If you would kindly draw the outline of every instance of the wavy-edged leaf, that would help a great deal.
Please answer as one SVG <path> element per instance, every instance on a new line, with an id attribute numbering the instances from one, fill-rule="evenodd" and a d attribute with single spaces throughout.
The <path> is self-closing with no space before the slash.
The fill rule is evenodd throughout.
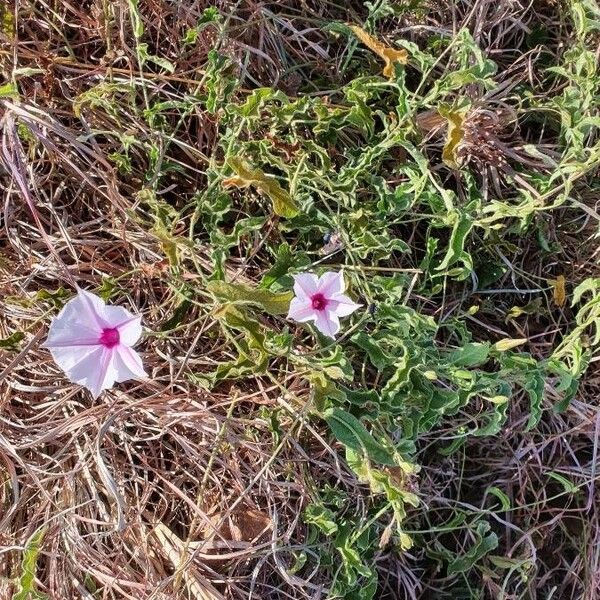
<path id="1" fill-rule="evenodd" d="M 286 314 L 293 296 L 293 292 L 291 291 L 276 293 L 260 288 L 253 288 L 247 285 L 239 283 L 228 283 L 223 281 L 211 280 L 206 285 L 207 289 L 212 293 L 220 300 L 228 302 L 257 305 L 270 314 L 275 315 Z"/>
<path id="2" fill-rule="evenodd" d="M 490 525 L 486 522 L 479 522 L 475 534 L 476 539 L 475 542 L 468 552 L 461 556 L 454 559 L 448 566 L 448 575 L 463 572 L 470 570 L 483 556 L 498 547 L 498 538 L 496 534 L 492 532 L 487 535 L 484 535 L 490 530 Z"/>
<path id="3" fill-rule="evenodd" d="M 245 188 L 252 186 L 265 195 L 272 201 L 273 210 L 276 215 L 283 217 L 290 218 L 299 214 L 299 210 L 296 203 L 288 192 L 282 188 L 278 181 L 273 177 L 265 174 L 262 170 L 253 167 L 246 161 L 238 157 L 231 157 L 227 159 L 227 163 L 235 173 L 235 176 L 229 177 L 223 180 L 223 186 L 226 188 L 232 187 Z"/>
<path id="4" fill-rule="evenodd" d="M 447 119 L 447 130 L 446 141 L 442 153 L 442 159 L 445 164 L 454 170 L 458 170 L 460 166 L 458 162 L 457 150 L 464 137 L 464 123 L 466 114 L 466 110 L 456 110 L 439 108 L 439 113 Z"/>
<path id="5" fill-rule="evenodd" d="M 18 580 L 18 592 L 13 595 L 12 600 L 29 600 L 32 598 L 36 598 L 40 600 L 47 598 L 46 594 L 42 594 L 35 589 L 35 578 L 37 562 L 43 539 L 47 529 L 43 527 L 33 533 L 33 535 L 26 541 L 21 564 L 21 574 Z"/>
<path id="6" fill-rule="evenodd" d="M 354 451 L 364 453 L 372 460 L 378 463 L 386 465 L 395 465 L 396 463 L 391 452 L 374 439 L 370 433 L 358 419 L 349 413 L 337 407 L 333 407 L 324 412 L 323 417 L 328 424 L 335 437 L 343 444 Z"/>

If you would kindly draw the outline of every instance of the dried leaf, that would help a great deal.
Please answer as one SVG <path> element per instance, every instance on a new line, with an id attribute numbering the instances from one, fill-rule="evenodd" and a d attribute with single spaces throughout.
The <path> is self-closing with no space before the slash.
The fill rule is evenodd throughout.
<path id="1" fill-rule="evenodd" d="M 196 569 L 188 567 L 183 568 L 189 558 L 189 554 L 192 549 L 190 543 L 186 544 L 162 522 L 158 522 L 153 529 L 153 533 L 157 540 L 162 551 L 170 561 L 177 574 L 181 573 L 185 582 L 188 591 L 195 600 L 224 600 L 224 596 L 203 576 Z"/>
<path id="2" fill-rule="evenodd" d="M 231 513 L 225 513 L 217 512 L 210 516 L 210 522 L 206 524 L 202 531 L 205 539 L 214 538 L 221 541 L 248 542 L 263 540 L 268 531 L 272 529 L 273 524 L 270 516 L 265 512 L 245 506 L 239 506 Z M 202 545 L 205 549 L 211 546 L 201 542 L 197 545 Z M 196 544 L 192 541 L 191 545 L 192 547 Z M 218 547 L 220 544 L 212 545 Z"/>
<path id="3" fill-rule="evenodd" d="M 560 307 L 564 306 L 566 302 L 566 280 L 563 275 L 559 275 L 556 280 L 550 281 L 554 288 L 553 294 L 553 298 L 556 305 Z"/>
<path id="4" fill-rule="evenodd" d="M 236 175 L 223 180 L 223 186 L 227 188 L 229 187 L 246 188 L 253 185 L 258 191 L 269 197 L 272 202 L 274 213 L 280 216 L 290 218 L 296 216 L 299 212 L 297 205 L 288 192 L 283 189 L 277 180 L 272 177 L 267 175 L 261 170 L 253 167 L 245 161 L 237 157 L 231 157 L 227 160 L 227 164 L 235 171 Z"/>
<path id="5" fill-rule="evenodd" d="M 407 51 L 403 49 L 399 50 L 387 46 L 366 32 L 365 30 L 358 26 L 349 24 L 349 26 L 360 41 L 371 50 L 378 55 L 385 61 L 385 65 L 383 69 L 383 75 L 389 78 L 393 78 L 395 73 L 394 68 L 394 63 L 406 64 L 408 60 L 408 55 Z"/>
<path id="6" fill-rule="evenodd" d="M 464 130 L 463 126 L 465 119 L 466 111 L 462 110 L 453 110 L 440 108 L 440 114 L 447 119 L 448 123 L 446 141 L 442 153 L 442 159 L 445 164 L 454 170 L 458 170 L 460 166 L 458 163 L 457 150 L 464 136 Z"/>

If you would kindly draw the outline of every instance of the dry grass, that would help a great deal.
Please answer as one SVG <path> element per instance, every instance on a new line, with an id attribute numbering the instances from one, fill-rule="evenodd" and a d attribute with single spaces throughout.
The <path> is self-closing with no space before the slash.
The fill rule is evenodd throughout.
<path id="1" fill-rule="evenodd" d="M 351 473 L 322 423 L 309 417 L 310 393 L 305 379 L 279 359 L 266 375 L 204 389 L 196 381 L 233 354 L 213 315 L 214 303 L 200 285 L 211 273 L 211 247 L 205 238 L 195 238 L 194 196 L 208 185 L 207 168 L 216 155 L 219 115 L 196 109 L 168 114 L 169 127 L 152 126 L 144 113 L 156 102 L 180 102 L 204 89 L 209 50 L 216 46 L 232 59 L 243 88 L 271 85 L 289 93 L 331 94 L 349 76 L 347 43 L 320 29 L 326 20 L 361 22 L 368 13 L 362 3 L 218 1 L 225 26 L 207 25 L 193 47 L 180 44 L 210 3 L 203 1 L 139 0 L 148 51 L 174 63 L 172 75 L 148 61 L 140 72 L 131 8 L 125 0 L 22 0 L 4 10 L 0 69 L 7 82 L 17 73 L 19 98 L 1 97 L 0 340 L 19 332 L 25 335 L 12 351 L 0 350 L 0 600 L 12 598 L 24 555 L 37 531 L 44 531 L 35 574 L 35 588 L 51 599 L 189 600 L 325 598 L 331 581 L 318 565 L 318 542 L 310 540 L 301 513 L 328 486 L 345 491 L 347 513 L 367 519 L 371 492 Z M 424 436 L 416 459 L 423 465 L 418 491 L 428 510 L 419 512 L 409 527 L 424 539 L 450 521 L 456 506 L 480 514 L 493 499 L 483 493 L 491 484 L 510 491 L 515 504 L 493 522 L 505 552 L 520 564 L 503 579 L 481 572 L 482 597 L 580 599 L 600 598 L 600 537 L 596 469 L 600 425 L 597 362 L 593 362 L 578 399 L 566 415 L 547 414 L 537 429 L 523 433 L 524 403 L 516 401 L 505 430 L 491 441 L 471 438 L 458 454 L 443 459 L 432 450 L 447 443 L 453 425 Z M 41 344 L 51 317 L 76 283 L 111 295 L 111 300 L 141 313 L 148 332 L 139 348 L 151 378 L 118 386 L 96 401 L 64 379 Z M 546 44 L 552 53 L 568 31 L 553 3 L 477 2 L 443 3 L 431 16 L 409 13 L 382 21 L 381 36 L 399 35 L 421 44 L 433 31 L 447 37 L 465 23 L 494 60 L 506 68 L 504 98 L 519 81 L 538 82 L 537 49 L 522 53 L 530 29 L 542 23 L 557 41 Z M 588 213 L 563 209 L 546 218 L 545 231 L 564 248 L 553 267 L 527 239 L 506 258 L 512 268 L 496 287 L 512 290 L 515 276 L 536 286 L 544 278 L 563 269 L 598 277 L 593 193 L 583 189 Z M 444 598 L 445 575 L 440 573 L 433 546 L 418 545 L 408 553 L 397 553 L 392 547 L 379 549 L 375 560 L 381 572 L 379 598 Z M 573 317 L 569 311 L 557 312 L 506 325 L 499 316 L 514 297 L 504 294 L 471 322 L 475 330 L 489 326 L 513 336 L 532 338 L 532 352 L 544 356 Z M 157 225 L 155 208 L 139 190 L 150 188 L 174 211 L 169 217 L 179 256 L 176 270 L 166 259 L 169 243 Z M 234 255 L 227 265 L 230 276 L 256 280 L 270 261 L 257 237 L 252 256 Z M 426 308 L 435 316 L 448 316 L 469 294 L 459 291 Z M 459 526 L 443 536 L 445 547 L 469 548 L 469 533 Z M 518 142 L 539 143 L 550 156 L 555 149 L 545 133 L 524 129 Z M 550 470 L 580 485 L 577 494 L 566 493 L 559 482 L 547 483 Z M 507 183 L 497 170 L 490 173 L 489 196 L 501 195 Z M 102 100 L 81 96 L 99 85 L 112 86 Z M 504 105 L 502 99 L 483 97 L 481 110 Z M 291 568 L 303 552 L 312 568 Z M 429 154 L 438 156 L 442 145 L 433 135 Z M 480 585 L 466 580 L 465 590 Z M 515 573 L 528 581 L 515 584 Z"/>

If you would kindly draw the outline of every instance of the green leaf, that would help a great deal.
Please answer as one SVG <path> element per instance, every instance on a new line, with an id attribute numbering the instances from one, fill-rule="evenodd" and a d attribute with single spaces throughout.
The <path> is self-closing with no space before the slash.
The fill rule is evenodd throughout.
<path id="1" fill-rule="evenodd" d="M 303 519 L 305 523 L 317 526 L 321 532 L 328 536 L 332 535 L 338 531 L 338 525 L 335 520 L 336 516 L 334 512 L 322 505 L 311 504 L 304 510 Z"/>
<path id="2" fill-rule="evenodd" d="M 553 471 L 547 472 L 547 476 L 557 481 L 562 485 L 565 492 L 573 494 L 579 492 L 579 487 L 574 484 L 568 479 L 562 475 Z"/>
<path id="3" fill-rule="evenodd" d="M 370 361 L 378 370 L 382 370 L 395 363 L 393 357 L 387 355 L 373 337 L 368 335 L 365 332 L 361 331 L 351 337 L 353 343 L 354 343 L 360 348 L 366 351 Z"/>
<path id="4" fill-rule="evenodd" d="M 469 343 L 464 346 L 452 352 L 448 358 L 450 363 L 451 363 L 455 366 L 466 367 L 471 367 L 480 365 L 486 362 L 488 358 L 490 349 L 490 343 Z"/>
<path id="5" fill-rule="evenodd" d="M 249 163 L 238 157 L 228 157 L 227 163 L 235 173 L 235 176 L 229 177 L 223 180 L 223 187 L 232 187 L 245 188 L 252 186 L 262 193 L 269 197 L 272 202 L 274 213 L 279 216 L 290 218 L 299 214 L 299 210 L 296 203 L 288 192 L 282 188 L 278 181 L 273 177 L 265 174 L 262 170 L 252 167 Z"/>
<path id="6" fill-rule="evenodd" d="M 544 394 L 544 378 L 542 373 L 538 370 L 532 370 L 529 375 L 528 380 L 524 383 L 524 388 L 528 393 L 530 401 L 530 415 L 524 431 L 529 431 L 539 423 L 542 415 L 542 405 Z"/>
<path id="7" fill-rule="evenodd" d="M 183 322 L 188 312 L 193 306 L 192 302 L 186 299 L 184 299 L 179 303 L 173 311 L 172 316 L 166 321 L 165 321 L 161 327 L 161 331 L 169 331 L 173 329 Z"/>
<path id="8" fill-rule="evenodd" d="M 502 511 L 509 511 L 511 508 L 511 502 L 509 497 L 499 488 L 495 486 L 491 486 L 486 490 L 486 494 L 490 494 L 496 497 L 500 501 L 501 505 Z"/>
<path id="9" fill-rule="evenodd" d="M 175 65 L 165 58 L 150 54 L 148 50 L 148 44 L 144 43 L 140 43 L 138 46 L 138 52 L 139 56 L 143 63 L 147 62 L 155 64 L 166 71 L 171 74 L 175 72 Z"/>
<path id="10" fill-rule="evenodd" d="M 381 464 L 388 465 L 395 465 L 396 463 L 392 453 L 387 449 L 376 441 L 360 421 L 355 417 L 349 413 L 337 407 L 334 407 L 327 410 L 323 413 L 323 417 L 328 424 L 335 437 L 343 444 L 355 451 L 364 453 L 372 460 Z"/>
<path id="11" fill-rule="evenodd" d="M 18 89 L 14 83 L 8 82 L 0 86 L 0 98 L 9 98 L 15 100 L 19 100 L 19 93 Z"/>
<path id="12" fill-rule="evenodd" d="M 469 570 L 483 557 L 488 553 L 498 547 L 498 537 L 494 532 L 484 535 L 490 530 L 490 525 L 486 522 L 479 522 L 475 534 L 476 541 L 467 553 L 454 559 L 448 566 L 448 575 L 465 572 Z"/>
<path id="13" fill-rule="evenodd" d="M 290 303 L 293 297 L 293 291 L 279 293 L 275 293 L 265 289 L 257 288 L 253 288 L 245 284 L 229 283 L 222 281 L 213 280 L 206 284 L 207 289 L 221 301 L 243 304 L 250 304 L 257 305 L 270 314 L 275 315 L 285 314 L 288 312 Z"/>
<path id="14" fill-rule="evenodd" d="M 466 213 L 453 212 L 448 217 L 454 221 L 453 228 L 447 252 L 443 260 L 436 268 L 437 272 L 444 270 L 458 262 L 462 262 L 466 269 L 472 270 L 472 259 L 470 254 L 464 250 L 467 237 L 473 227 L 474 221 L 472 216 Z"/>
<path id="15" fill-rule="evenodd" d="M 263 353 L 267 353 L 264 346 L 265 336 L 260 330 L 260 324 L 256 321 L 252 319 L 242 310 L 231 304 L 225 304 L 214 311 L 214 316 L 231 327 L 246 334 L 251 347 L 259 350 Z"/>
<path id="16" fill-rule="evenodd" d="M 139 11 L 138 0 L 128 0 L 128 3 L 130 11 L 130 17 L 132 25 L 133 32 L 136 39 L 139 40 L 142 36 L 144 32 L 144 27 L 141 15 Z"/>
<path id="17" fill-rule="evenodd" d="M 285 242 L 280 244 L 277 250 L 276 260 L 274 264 L 264 275 L 260 285 L 261 287 L 268 288 L 277 280 L 287 274 L 290 269 L 293 265 L 294 258 L 294 254 L 290 246 Z"/>
<path id="18" fill-rule="evenodd" d="M 495 566 L 501 569 L 513 569 L 522 568 L 525 570 L 531 566 L 531 562 L 527 560 L 511 559 L 511 558 L 495 555 L 489 555 L 488 560 Z"/>
<path id="19" fill-rule="evenodd" d="M 16 352 L 20 350 L 20 343 L 25 337 L 25 333 L 17 331 L 12 334 L 6 338 L 0 340 L 0 349 L 5 350 L 11 352 Z"/>
<path id="20" fill-rule="evenodd" d="M 38 599 L 47 598 L 47 596 L 38 592 L 35 588 L 35 578 L 37 561 L 44 536 L 46 532 L 46 527 L 42 527 L 35 532 L 26 542 L 21 565 L 21 574 L 18 580 L 18 592 L 13 595 L 12 600 L 31 600 L 32 596 Z"/>
<path id="21" fill-rule="evenodd" d="M 209 389 L 218 381 L 263 373 L 268 365 L 268 354 L 264 344 L 265 337 L 258 322 L 248 316 L 244 310 L 234 304 L 228 303 L 217 308 L 213 314 L 225 327 L 240 331 L 244 334 L 244 339 L 237 339 L 233 342 L 238 351 L 238 357 L 234 360 L 222 363 L 211 373 L 194 374 L 190 376 L 192 380 Z"/>
<path id="22" fill-rule="evenodd" d="M 232 61 L 230 57 L 219 53 L 215 50 L 210 50 L 208 54 L 208 61 L 204 80 L 207 93 L 206 102 L 206 107 L 209 113 L 214 114 L 220 109 L 227 106 L 228 101 L 233 93 L 237 88 L 238 82 L 232 74 Z"/>
<path id="23" fill-rule="evenodd" d="M 591 292 L 594 294 L 598 293 L 600 290 L 600 278 L 587 278 L 573 290 L 572 300 L 571 305 L 573 307 L 581 301 L 584 294 Z"/>
<path id="24" fill-rule="evenodd" d="M 182 40 L 183 46 L 196 44 L 199 34 L 208 24 L 218 22 L 220 19 L 220 13 L 216 7 L 206 7 L 203 12 L 195 27 L 187 30 L 185 35 Z"/>

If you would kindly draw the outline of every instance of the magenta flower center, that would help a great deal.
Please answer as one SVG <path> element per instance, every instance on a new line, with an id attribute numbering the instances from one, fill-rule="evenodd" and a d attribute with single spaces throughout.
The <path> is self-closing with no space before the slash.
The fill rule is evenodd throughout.
<path id="1" fill-rule="evenodd" d="M 99 340 L 102 345 L 108 348 L 112 348 L 119 344 L 120 338 L 119 332 L 117 328 L 104 328 Z"/>
<path id="2" fill-rule="evenodd" d="M 312 308 L 319 311 L 324 310 L 328 303 L 328 301 L 323 294 L 319 293 L 315 293 L 311 298 Z"/>

